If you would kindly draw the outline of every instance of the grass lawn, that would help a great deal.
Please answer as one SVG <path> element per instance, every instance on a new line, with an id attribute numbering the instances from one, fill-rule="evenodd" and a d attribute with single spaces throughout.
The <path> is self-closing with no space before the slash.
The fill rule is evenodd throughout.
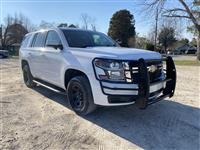
<path id="1" fill-rule="evenodd" d="M 200 66 L 200 61 L 192 60 L 174 60 L 175 64 L 178 65 L 192 66 Z M 19 56 L 10 56 L 10 58 L 15 59 L 19 59 Z"/>
<path id="2" fill-rule="evenodd" d="M 192 60 L 176 60 L 174 61 L 176 65 L 180 65 L 193 66 L 200 66 L 200 61 Z"/>

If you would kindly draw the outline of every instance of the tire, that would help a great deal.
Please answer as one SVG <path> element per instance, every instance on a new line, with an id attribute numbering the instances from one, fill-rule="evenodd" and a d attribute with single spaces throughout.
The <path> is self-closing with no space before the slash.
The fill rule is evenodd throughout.
<path id="1" fill-rule="evenodd" d="M 28 65 L 29 64 L 26 64 L 24 65 L 22 71 L 23 69 L 23 75 L 24 83 L 25 83 L 27 87 L 32 88 L 34 88 L 36 85 L 37 84 L 33 82 L 34 79 L 30 71 L 30 69 Z"/>
<path id="2" fill-rule="evenodd" d="M 73 78 L 69 81 L 69 83 L 67 87 L 67 93 L 68 99 L 72 109 L 74 110 L 76 114 L 81 115 L 86 115 L 92 112 L 96 109 L 96 105 L 94 103 L 91 89 L 90 84 L 87 78 L 88 77 L 82 76 L 78 76 Z"/>

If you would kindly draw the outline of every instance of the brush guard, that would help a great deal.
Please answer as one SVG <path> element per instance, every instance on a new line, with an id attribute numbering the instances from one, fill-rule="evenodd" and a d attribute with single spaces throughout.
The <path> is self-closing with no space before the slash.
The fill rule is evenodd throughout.
<path id="1" fill-rule="evenodd" d="M 163 61 L 166 61 L 166 79 L 164 80 L 153 83 L 150 84 L 150 79 L 146 61 L 143 59 L 142 58 L 138 60 L 139 82 L 138 85 L 139 88 L 138 93 L 138 98 L 136 101 L 136 103 L 140 109 L 145 109 L 147 106 L 162 100 L 167 97 L 171 97 L 174 95 L 176 84 L 176 70 L 174 62 L 172 58 L 172 57 L 169 56 L 165 58 L 164 57 Z M 157 98 L 149 98 L 150 92 L 150 87 L 156 84 L 163 83 L 161 82 L 165 82 L 166 83 L 164 88 L 162 91 L 161 95 L 156 97 Z"/>

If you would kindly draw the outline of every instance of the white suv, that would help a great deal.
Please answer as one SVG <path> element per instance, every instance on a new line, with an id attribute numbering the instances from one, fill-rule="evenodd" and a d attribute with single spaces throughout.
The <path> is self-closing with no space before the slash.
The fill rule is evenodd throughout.
<path id="1" fill-rule="evenodd" d="M 25 84 L 31 88 L 39 84 L 57 92 L 66 94 L 73 110 L 78 114 L 85 115 L 95 110 L 97 105 L 108 106 L 112 106 L 127 105 L 135 103 L 141 108 L 145 108 L 149 105 L 165 98 L 166 97 L 172 97 L 175 91 L 176 79 L 176 71 L 174 63 L 171 57 L 163 58 L 159 53 L 150 51 L 132 48 L 123 48 L 121 47 L 109 37 L 102 33 L 79 29 L 61 28 L 56 28 L 54 29 L 42 30 L 27 34 L 22 43 L 20 50 L 20 60 Z M 162 64 L 164 60 L 166 63 Z"/>

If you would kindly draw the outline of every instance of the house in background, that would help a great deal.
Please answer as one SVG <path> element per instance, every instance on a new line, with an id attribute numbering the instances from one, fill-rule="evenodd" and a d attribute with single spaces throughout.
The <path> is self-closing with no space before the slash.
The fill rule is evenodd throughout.
<path id="1" fill-rule="evenodd" d="M 15 43 L 9 46 L 8 47 L 10 55 L 18 55 L 20 46 L 22 44 L 18 43 Z"/>
<path id="2" fill-rule="evenodd" d="M 9 25 L 5 28 L 5 32 L 1 38 L 1 42 L 0 42 L 2 49 L 7 50 L 8 50 L 10 55 L 18 55 L 18 53 L 20 46 L 21 43 L 25 34 L 29 32 L 27 30 L 23 25 L 16 23 L 12 23 L 14 24 Z"/>
<path id="3" fill-rule="evenodd" d="M 197 50 L 197 48 L 196 47 L 192 45 L 187 43 L 188 44 L 185 44 L 181 46 L 178 47 L 172 51 L 172 54 L 176 54 L 174 55 L 179 54 L 196 54 Z"/>

